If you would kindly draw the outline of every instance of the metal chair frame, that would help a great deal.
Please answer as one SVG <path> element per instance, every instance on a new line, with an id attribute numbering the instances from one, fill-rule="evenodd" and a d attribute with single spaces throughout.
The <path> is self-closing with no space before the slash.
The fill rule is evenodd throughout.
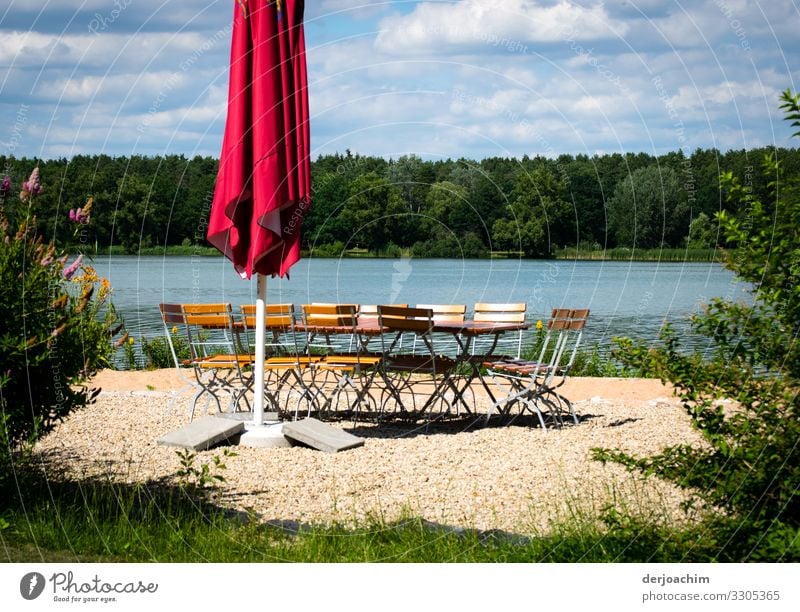
<path id="1" fill-rule="evenodd" d="M 506 395 L 494 403 L 487 415 L 487 421 L 496 407 L 502 414 L 508 415 L 515 404 L 522 405 L 521 412 L 527 410 L 536 416 L 542 428 L 546 429 L 546 415 L 558 428 L 564 425 L 563 414 L 568 413 L 576 425 L 579 421 L 572 402 L 557 391 L 566 381 L 569 372 L 574 364 L 584 328 L 590 312 L 588 309 L 554 309 L 547 324 L 548 330 L 538 359 L 534 361 L 503 359 L 484 363 L 494 384 Z"/>
<path id="2" fill-rule="evenodd" d="M 379 325 L 386 330 L 381 336 L 383 359 L 381 371 L 384 384 L 384 395 L 381 402 L 381 412 L 386 413 L 385 406 L 390 399 L 397 404 L 394 417 L 416 420 L 424 416 L 429 422 L 437 404 L 440 409 L 439 417 L 452 413 L 452 402 L 446 397 L 446 391 L 451 390 L 455 395 L 459 391 L 450 376 L 456 364 L 455 360 L 445 356 L 437 355 L 434 343 L 434 314 L 432 309 L 394 307 L 378 305 Z M 403 335 L 412 332 L 428 352 L 423 355 L 398 351 Z M 433 386 L 432 391 L 418 408 L 416 386 Z M 410 396 L 410 404 L 402 399 L 404 395 Z"/>
<path id="3" fill-rule="evenodd" d="M 190 418 L 192 421 L 198 399 L 207 394 L 216 402 L 218 411 L 223 412 L 218 394 L 219 390 L 229 394 L 229 411 L 237 410 L 242 399 L 250 410 L 246 394 L 253 385 L 249 370 L 253 360 L 243 349 L 240 335 L 241 329 L 234 321 L 231 305 L 227 303 L 215 303 L 213 304 L 183 304 L 182 308 L 186 332 L 191 354 L 191 362 L 197 383 L 200 387 L 192 402 Z"/>
<path id="4" fill-rule="evenodd" d="M 321 358 L 307 355 L 304 334 L 296 329 L 297 314 L 293 304 L 265 304 L 265 332 L 271 337 L 265 340 L 266 344 L 271 350 L 271 355 L 265 357 L 264 368 L 265 373 L 263 394 L 267 404 L 280 415 L 293 415 L 295 420 L 299 417 L 301 403 L 305 400 L 307 417 L 319 408 L 316 400 L 318 395 L 314 383 L 314 366 Z M 256 322 L 255 304 L 240 305 L 245 333 L 248 338 L 253 337 L 253 347 Z M 297 398 L 294 410 L 289 407 L 293 396 Z M 302 345 L 297 341 L 301 336 L 304 341 Z"/>
<path id="5" fill-rule="evenodd" d="M 303 322 L 307 329 L 318 325 L 321 331 L 309 332 L 309 337 L 319 334 L 326 336 L 326 345 L 334 349 L 324 355 L 315 365 L 315 384 L 323 400 L 320 407 L 320 416 L 325 417 L 335 414 L 351 413 L 355 422 L 361 418 L 362 413 L 378 413 L 377 404 L 370 392 L 382 358 L 367 352 L 366 343 L 359 333 L 357 310 L 353 304 L 308 304 L 303 306 Z M 356 349 L 352 351 L 338 351 L 335 344 L 330 341 L 331 335 L 342 335 L 344 329 L 351 339 L 350 344 Z M 347 409 L 343 411 L 339 409 L 344 394 Z M 351 400 L 351 392 L 354 396 Z"/>

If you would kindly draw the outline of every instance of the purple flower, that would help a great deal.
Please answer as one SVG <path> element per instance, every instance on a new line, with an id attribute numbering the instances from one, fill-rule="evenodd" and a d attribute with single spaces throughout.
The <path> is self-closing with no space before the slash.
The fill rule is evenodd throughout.
<path id="1" fill-rule="evenodd" d="M 32 171 L 28 181 L 24 185 L 24 189 L 33 195 L 37 195 L 42 192 L 42 188 L 40 178 L 40 173 L 37 165 Z"/>
<path id="2" fill-rule="evenodd" d="M 74 223 L 88 224 L 89 222 L 93 199 L 89 197 L 89 199 L 83 208 L 71 209 L 68 214 L 69 220 Z"/>
<path id="3" fill-rule="evenodd" d="M 74 223 L 85 224 L 89 222 L 89 216 L 80 208 L 76 209 L 70 209 L 69 214 L 69 220 Z"/>
<path id="4" fill-rule="evenodd" d="M 63 273 L 63 277 L 69 281 L 75 273 L 79 268 L 81 264 L 82 260 L 82 255 L 79 255 L 75 261 L 66 268 L 64 269 Z"/>
<path id="5" fill-rule="evenodd" d="M 27 182 L 23 183 L 23 189 L 20 194 L 20 198 L 23 202 L 28 200 L 31 196 L 40 194 L 43 190 L 40 180 L 40 175 L 38 166 L 33 169 Z"/>
<path id="6" fill-rule="evenodd" d="M 5 177 L 0 185 L 0 198 L 7 196 L 11 190 L 11 180 L 9 176 L 5 176 Z"/>

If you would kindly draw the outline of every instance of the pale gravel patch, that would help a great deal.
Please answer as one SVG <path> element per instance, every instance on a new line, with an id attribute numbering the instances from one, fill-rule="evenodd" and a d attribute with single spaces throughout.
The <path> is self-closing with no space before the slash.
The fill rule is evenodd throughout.
<path id="1" fill-rule="evenodd" d="M 336 454 L 328 454 L 301 447 L 275 449 L 235 447 L 236 457 L 224 457 L 226 481 L 221 485 L 221 502 L 232 509 L 253 511 L 266 520 L 287 520 L 318 524 L 336 522 L 352 525 L 373 517 L 388 521 L 413 516 L 456 527 L 503 530 L 529 534 L 545 532 L 553 522 L 596 516 L 608 503 L 624 506 L 636 514 L 678 522 L 686 519 L 679 508 L 685 494 L 669 483 L 632 474 L 617 465 L 604 465 L 590 458 L 592 447 L 618 448 L 640 456 L 657 453 L 667 445 L 703 442 L 674 397 L 645 401 L 608 401 L 598 397 L 577 402 L 576 411 L 585 418 L 579 425 L 548 431 L 521 426 L 480 428 L 452 433 L 423 432 L 405 437 L 390 437 L 394 429 L 366 436 L 365 446 Z M 161 435 L 185 425 L 188 419 L 180 401 L 174 414 L 165 414 L 171 396 L 157 393 L 113 392 L 101 394 L 96 404 L 73 413 L 36 446 L 44 462 L 72 477 L 98 476 L 121 482 L 146 482 L 170 478 L 181 466 L 175 449 L 155 443 Z M 197 464 L 211 462 L 214 455 L 223 455 L 221 447 L 198 453 Z M 350 429 L 351 422 L 336 425 Z"/>

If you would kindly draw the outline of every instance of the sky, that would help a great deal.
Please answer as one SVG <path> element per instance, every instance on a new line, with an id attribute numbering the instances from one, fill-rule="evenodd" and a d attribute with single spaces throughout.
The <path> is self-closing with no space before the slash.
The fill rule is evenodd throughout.
<path id="1" fill-rule="evenodd" d="M 714 147 L 722 151 L 765 146 L 797 146 L 778 106 L 781 91 L 800 88 L 800 0 L 577 0 L 479 0 L 433 1 L 308 0 L 305 16 L 313 156 L 346 151 L 389 158 L 415 154 L 427 159 L 544 156 L 638 152 L 657 154 Z M 69 158 L 79 154 L 219 156 L 225 123 L 233 0 L 0 0 L 0 156 Z"/>

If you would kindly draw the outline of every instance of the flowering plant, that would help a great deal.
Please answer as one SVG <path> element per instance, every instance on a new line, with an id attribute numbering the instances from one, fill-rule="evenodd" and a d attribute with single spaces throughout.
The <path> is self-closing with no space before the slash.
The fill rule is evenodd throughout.
<path id="1" fill-rule="evenodd" d="M 32 197 L 40 194 L 43 190 L 40 180 L 40 173 L 37 165 L 32 171 L 28 181 L 23 183 L 22 190 L 20 194 L 20 199 L 23 203 L 29 201 Z"/>
<path id="2" fill-rule="evenodd" d="M 84 264 L 81 256 L 67 266 L 68 254 L 59 251 L 53 243 L 45 243 L 36 230 L 36 219 L 29 213 L 31 200 L 42 191 L 38 169 L 34 169 L 20 194 L 20 199 L 29 207 L 17 229 L 13 229 L 5 211 L 0 209 L 0 297 L 0 429 L 9 453 L 0 453 L 0 483 L 10 472 L 10 461 L 29 444 L 49 431 L 70 412 L 92 402 L 98 390 L 91 389 L 84 383 L 98 370 L 109 365 L 113 351 L 111 338 L 120 328 L 116 314 L 109 300 L 110 287 L 107 280 L 98 278 L 93 268 Z M 10 180 L 2 182 L 4 193 L 11 192 Z"/>

